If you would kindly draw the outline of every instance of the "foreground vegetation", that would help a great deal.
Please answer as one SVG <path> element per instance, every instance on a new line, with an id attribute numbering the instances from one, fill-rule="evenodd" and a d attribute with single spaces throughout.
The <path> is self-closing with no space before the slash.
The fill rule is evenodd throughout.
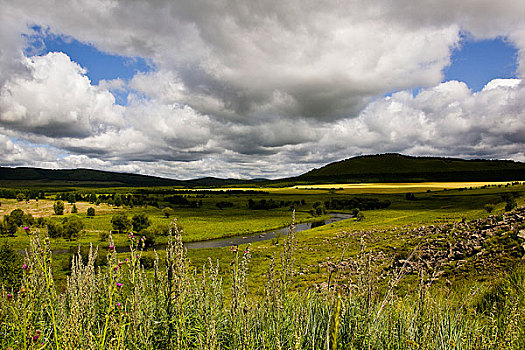
<path id="1" fill-rule="evenodd" d="M 249 297 L 247 281 L 251 255 L 250 249 L 231 248 L 230 296 L 226 300 L 218 264 L 211 261 L 200 269 L 191 269 L 177 227 L 172 227 L 164 259 L 156 257 L 152 274 L 141 268 L 142 240 L 130 236 L 131 252 L 124 257 L 118 257 L 110 237 L 107 266 L 95 268 L 97 250 L 90 251 L 87 257 L 76 255 L 64 293 L 58 292 L 53 278 L 48 238 L 37 233 L 32 235 L 30 252 L 22 266 L 23 276 L 20 290 L 13 293 L 2 288 L 0 310 L 0 343 L 3 349 L 257 349 L 414 349 L 492 349 L 496 348 L 519 349 L 525 340 L 525 308 L 525 273 L 520 270 L 488 289 L 480 285 L 470 290 L 430 289 L 432 279 L 421 270 L 416 293 L 402 297 L 392 291 L 407 272 L 405 263 L 392 274 L 387 288 L 379 288 L 370 254 L 362 250 L 355 261 L 357 272 L 353 281 L 340 285 L 335 271 L 327 290 L 292 293 L 289 286 L 294 278 L 296 239 L 292 226 L 279 254 L 273 257 L 268 270 L 263 295 L 255 299 Z"/>

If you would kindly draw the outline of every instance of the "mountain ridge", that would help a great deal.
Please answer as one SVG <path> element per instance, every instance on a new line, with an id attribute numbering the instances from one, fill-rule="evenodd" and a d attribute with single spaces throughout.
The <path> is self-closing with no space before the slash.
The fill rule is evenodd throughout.
<path id="1" fill-rule="evenodd" d="M 299 176 L 274 180 L 258 179 L 245 180 L 241 179 L 228 179 L 212 177 L 205 177 L 188 180 L 180 180 L 140 174 L 113 172 L 83 168 L 71 169 L 48 169 L 29 167 L 0 167 L 0 186 L 7 184 L 33 184 L 55 186 L 97 186 L 116 187 L 120 186 L 139 187 L 170 186 L 190 188 L 195 187 L 214 187 L 240 185 L 273 185 L 281 183 L 322 183 L 365 182 L 414 182 L 437 181 L 521 181 L 525 180 L 525 163 L 509 160 L 462 159 L 456 158 L 421 156 L 409 156 L 396 153 L 357 156 L 330 163 L 322 167 L 313 169 Z"/>
<path id="2" fill-rule="evenodd" d="M 354 157 L 328 164 L 320 168 L 315 169 L 294 178 L 298 181 L 323 181 L 373 182 L 411 182 L 434 181 L 504 181 L 525 180 L 525 163 L 509 160 L 468 159 L 424 156 L 409 156 L 396 153 L 384 153 L 386 154 L 367 155 Z"/>

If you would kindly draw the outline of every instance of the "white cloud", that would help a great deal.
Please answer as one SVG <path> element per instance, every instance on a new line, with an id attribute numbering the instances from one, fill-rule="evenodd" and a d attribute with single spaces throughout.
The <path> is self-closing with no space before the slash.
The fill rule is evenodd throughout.
<path id="1" fill-rule="evenodd" d="M 15 130 L 51 137 L 84 137 L 102 132 L 108 129 L 122 127 L 124 123 L 121 107 L 114 105 L 115 100 L 113 95 L 107 91 L 91 85 L 82 68 L 70 60 L 68 56 L 62 53 L 50 53 L 44 56 L 36 56 L 26 59 L 24 64 L 32 74 L 11 79 L 2 87 L 0 97 L 0 121 L 4 127 L 8 127 Z"/>
<path id="2" fill-rule="evenodd" d="M 1 164 L 43 164 L 47 166 L 86 166 L 107 169 L 145 172 L 189 179 L 200 175 L 285 177 L 354 154 L 383 152 L 524 159 L 524 87 L 520 79 L 493 80 L 481 91 L 473 94 L 463 82 L 441 83 L 444 69 L 450 62 L 450 52 L 459 42 L 461 31 L 478 38 L 505 37 L 520 50 L 519 76 L 525 71 L 525 4 L 513 0 L 491 1 L 485 0 L 445 1 L 422 0 L 329 2 L 281 1 L 162 1 L 122 2 L 111 0 L 56 2 L 48 0 L 2 1 L 0 19 L 0 145 L 5 151 Z M 64 54 L 55 53 L 27 58 L 24 54 L 24 34 L 31 33 L 30 25 L 42 25 L 51 33 L 70 36 L 109 53 L 152 60 L 157 70 L 138 74 L 128 82 L 116 79 L 92 85 L 81 67 Z M 112 92 L 130 92 L 127 106 L 117 106 Z M 425 88 L 414 97 L 410 90 L 417 87 Z M 399 91 L 388 98 L 377 97 L 392 91 Z"/>

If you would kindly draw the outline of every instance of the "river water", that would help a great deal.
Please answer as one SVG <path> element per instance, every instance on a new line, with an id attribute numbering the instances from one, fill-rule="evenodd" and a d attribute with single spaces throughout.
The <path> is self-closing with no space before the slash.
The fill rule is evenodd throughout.
<path id="1" fill-rule="evenodd" d="M 212 248 L 225 247 L 244 244 L 261 241 L 264 241 L 272 239 L 278 236 L 283 236 L 287 235 L 289 231 L 289 227 L 279 229 L 255 233 L 243 236 L 237 236 L 217 239 L 202 241 L 184 243 L 184 246 L 188 249 Z M 331 217 L 330 219 L 323 221 L 311 222 L 296 224 L 295 227 L 295 232 L 299 232 L 311 229 L 317 227 L 329 224 L 354 217 L 350 214 L 336 213 L 328 213 Z"/>
<path id="2" fill-rule="evenodd" d="M 289 231 L 289 227 L 254 233 L 242 236 L 235 236 L 231 237 L 208 240 L 184 243 L 184 247 L 188 249 L 217 248 L 233 246 L 262 241 L 270 240 L 278 237 L 282 237 L 287 235 Z M 302 232 L 313 228 L 331 224 L 339 221 L 348 219 L 354 217 L 350 214 L 338 213 L 327 213 L 330 215 L 330 219 L 323 221 L 317 221 L 295 224 L 295 232 Z M 128 246 L 116 246 L 116 252 L 130 252 L 130 247 Z M 59 249 L 51 251 L 54 254 L 64 254 L 70 252 L 70 250 L 64 249 Z M 166 244 L 159 244 L 149 249 L 163 250 L 166 248 Z M 23 254 L 24 250 L 19 252 Z"/>

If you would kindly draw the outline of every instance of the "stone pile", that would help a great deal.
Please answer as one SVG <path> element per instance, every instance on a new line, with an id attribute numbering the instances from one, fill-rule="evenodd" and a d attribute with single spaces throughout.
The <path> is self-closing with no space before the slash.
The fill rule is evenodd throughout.
<path id="1" fill-rule="evenodd" d="M 525 207 L 521 207 L 498 216 L 492 215 L 488 217 L 470 221 L 441 223 L 413 228 L 404 227 L 385 230 L 371 230 L 347 233 L 343 231 L 336 239 L 343 243 L 351 237 L 357 237 L 365 241 L 372 242 L 389 237 L 408 242 L 415 242 L 412 246 L 417 246 L 411 251 L 403 250 L 390 246 L 387 252 L 371 252 L 371 262 L 383 266 L 393 274 L 400 271 L 410 274 L 423 274 L 434 280 L 444 277 L 475 271 L 481 273 L 503 267 L 525 258 Z M 326 268 L 327 272 L 336 271 L 343 274 L 355 274 L 359 267 L 355 257 L 345 259 L 339 262 L 329 261 L 318 264 L 322 268 Z"/>

